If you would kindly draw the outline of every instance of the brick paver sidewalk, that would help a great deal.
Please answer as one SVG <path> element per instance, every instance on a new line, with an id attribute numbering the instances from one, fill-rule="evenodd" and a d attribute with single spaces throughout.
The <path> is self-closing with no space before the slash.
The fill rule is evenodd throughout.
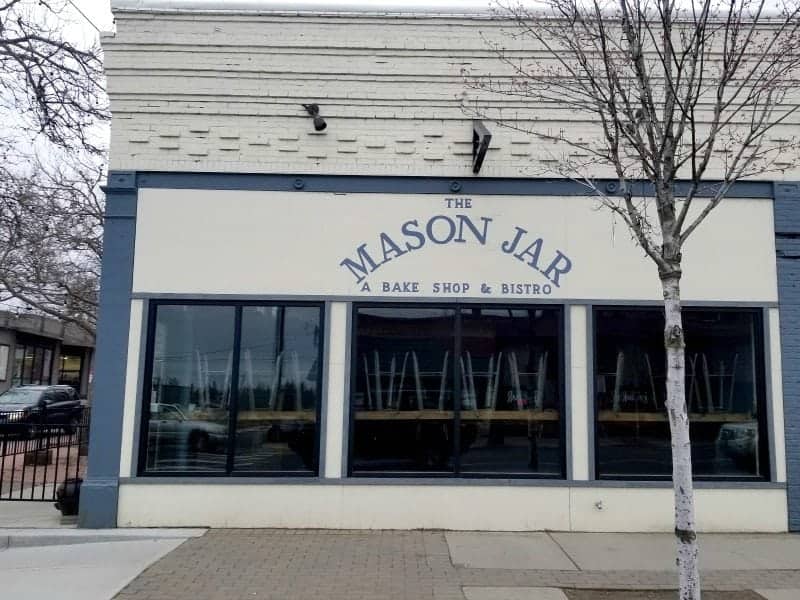
<path id="1" fill-rule="evenodd" d="M 117 596 L 117 600 L 242 600 L 250 598 L 264 600 L 465 600 L 463 587 L 539 587 L 593 589 L 672 589 L 675 584 L 675 574 L 668 571 L 621 571 L 476 569 L 453 566 L 444 533 L 435 531 L 375 531 L 249 530 L 211 530 L 205 536 L 191 539 L 143 572 Z M 708 571 L 702 574 L 704 588 L 712 590 L 799 589 L 800 570 L 739 570 L 735 571 Z M 756 594 L 737 595 L 741 598 L 759 598 Z"/>

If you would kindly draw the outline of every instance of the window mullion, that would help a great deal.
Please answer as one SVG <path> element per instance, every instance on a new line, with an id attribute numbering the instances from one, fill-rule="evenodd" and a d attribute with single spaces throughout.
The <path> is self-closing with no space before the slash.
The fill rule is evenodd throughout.
<path id="1" fill-rule="evenodd" d="M 234 325 L 234 339 L 229 400 L 229 408 L 228 440 L 226 471 L 229 475 L 233 470 L 234 466 L 234 455 L 236 443 L 236 437 L 238 410 L 238 398 L 240 355 L 242 331 L 242 305 L 236 306 Z"/>
<path id="2" fill-rule="evenodd" d="M 462 396 L 461 381 L 462 327 L 461 311 L 460 306 L 456 305 L 455 312 L 454 360 L 453 361 L 454 385 L 453 412 L 454 410 L 453 429 L 453 468 L 456 475 L 460 474 L 460 444 L 461 400 Z"/>

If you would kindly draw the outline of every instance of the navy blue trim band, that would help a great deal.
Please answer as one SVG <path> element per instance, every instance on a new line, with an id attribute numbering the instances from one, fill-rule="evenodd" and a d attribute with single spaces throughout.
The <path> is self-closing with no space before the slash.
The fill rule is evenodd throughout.
<path id="1" fill-rule="evenodd" d="M 346 193 L 390 193 L 463 195 L 467 194 L 512 195 L 593 196 L 597 192 L 578 182 L 564 179 L 526 178 L 479 178 L 455 179 L 444 177 L 320 175 L 275 174 L 136 172 L 115 171 L 109 174 L 107 190 L 116 191 L 146 188 L 315 192 Z M 773 182 L 745 181 L 735 183 L 726 196 L 732 198 L 773 198 Z M 595 180 L 596 188 L 609 195 L 618 194 L 618 181 L 609 179 Z M 637 181 L 633 185 L 635 196 L 653 196 L 652 184 Z M 698 196 L 706 197 L 714 193 L 721 182 L 709 180 L 698 192 Z M 679 182 L 674 193 L 679 195 L 688 189 L 688 182 Z"/>

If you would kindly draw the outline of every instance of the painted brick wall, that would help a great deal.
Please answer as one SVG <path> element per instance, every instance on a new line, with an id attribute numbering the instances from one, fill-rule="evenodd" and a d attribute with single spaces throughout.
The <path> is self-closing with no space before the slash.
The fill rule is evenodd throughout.
<path id="1" fill-rule="evenodd" d="M 555 136 L 562 131 L 588 145 L 601 134 L 590 117 L 559 104 L 538 105 L 506 96 L 487 96 L 468 91 L 463 72 L 510 76 L 486 42 L 496 41 L 533 68 L 546 68 L 551 60 L 547 54 L 504 35 L 505 24 L 483 18 L 387 16 L 170 13 L 116 11 L 117 35 L 104 38 L 109 88 L 114 115 L 111 149 L 111 169 L 235 172 L 450 176 L 471 177 L 472 129 L 470 115 L 462 109 L 464 99 L 489 101 L 493 112 L 525 128 L 533 122 Z M 494 136 L 480 176 L 520 177 L 553 176 L 552 168 L 564 155 L 591 163 L 589 153 L 566 145 L 540 142 L 522 133 L 490 125 Z M 317 102 L 330 127 L 317 135 L 301 104 Z M 596 176 L 614 177 L 613 173 L 594 167 Z M 788 128 L 800 128 L 800 113 Z"/>
<path id="2" fill-rule="evenodd" d="M 775 203 L 776 243 L 780 309 L 785 427 L 785 435 L 789 508 L 789 526 L 791 530 L 800 531 L 800 217 L 800 183 L 780 183 L 775 185 Z"/>

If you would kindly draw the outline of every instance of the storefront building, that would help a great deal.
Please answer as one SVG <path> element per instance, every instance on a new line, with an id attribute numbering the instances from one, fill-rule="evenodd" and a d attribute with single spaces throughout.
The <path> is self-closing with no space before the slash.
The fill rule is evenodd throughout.
<path id="1" fill-rule="evenodd" d="M 71 385 L 81 398 L 87 398 L 90 393 L 94 339 L 91 335 L 76 325 L 40 315 L 31 314 L 22 309 L 13 311 L 0 311 L 0 394 L 15 386 L 34 385 Z"/>
<path id="2" fill-rule="evenodd" d="M 533 140 L 496 127 L 480 173 L 473 174 L 473 123 L 460 109 L 463 64 L 491 65 L 482 34 L 498 25 L 483 15 L 373 14 L 354 11 L 286 13 L 276 2 L 120 1 L 115 3 L 117 34 L 104 40 L 113 117 L 96 387 L 88 473 L 81 495 L 82 526 L 233 526 L 522 530 L 653 531 L 672 529 L 669 434 L 664 407 L 663 317 L 656 269 L 585 188 L 569 180 L 535 177 L 551 153 Z M 706 531 L 783 531 L 800 528 L 800 375 L 796 249 L 800 187 L 787 180 L 741 182 L 686 249 L 683 287 L 687 344 L 687 399 L 691 416 L 699 529 Z M 556 127 L 581 127 L 556 107 L 545 107 Z M 323 118 L 328 128 L 317 131 L 311 117 Z"/>

